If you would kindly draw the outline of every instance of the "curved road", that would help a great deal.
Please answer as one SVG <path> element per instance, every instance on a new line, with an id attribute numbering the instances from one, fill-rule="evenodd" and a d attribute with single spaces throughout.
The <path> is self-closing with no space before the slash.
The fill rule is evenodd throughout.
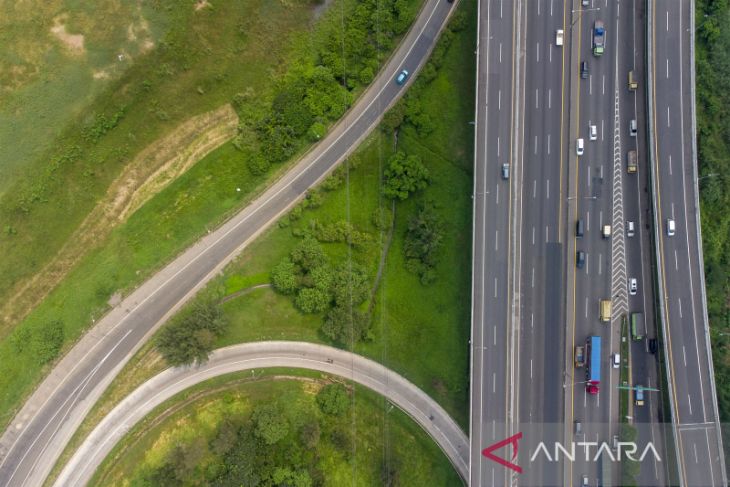
<path id="1" fill-rule="evenodd" d="M 384 396 L 419 423 L 438 444 L 463 478 L 468 476 L 469 443 L 465 434 L 442 407 L 421 390 L 401 376 L 373 361 L 355 354 L 323 345 L 301 342 L 272 341 L 237 345 L 215 351 L 208 362 L 200 367 L 170 368 L 149 380 L 129 395 L 103 419 L 87 438 L 64 468 L 54 485 L 59 487 L 80 486 L 87 484 L 103 460 L 128 431 L 160 404 L 186 389 L 211 378 L 234 372 L 271 367 L 295 367 L 321 371 L 341 376 L 365 386 Z"/>
<path id="2" fill-rule="evenodd" d="M 31 396 L 0 439 L 0 485 L 7 486 L 41 485 L 57 458 L 56 454 L 67 442 L 92 406 L 128 360 L 152 333 L 213 277 L 251 241 L 302 198 L 308 189 L 319 182 L 362 141 L 377 124 L 384 113 L 405 91 L 405 86 L 398 86 L 394 81 L 396 74 L 405 68 L 411 73 L 410 82 L 426 61 L 455 5 L 442 0 L 426 0 L 413 26 L 373 83 L 329 134 L 284 176 L 251 204 L 215 231 L 203 238 L 134 291 L 97 323 L 57 365 Z"/>

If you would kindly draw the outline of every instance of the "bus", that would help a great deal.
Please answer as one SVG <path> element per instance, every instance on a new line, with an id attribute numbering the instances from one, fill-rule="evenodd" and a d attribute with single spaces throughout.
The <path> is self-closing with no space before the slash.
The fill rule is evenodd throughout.
<path id="1" fill-rule="evenodd" d="M 639 312 L 635 312 L 631 314 L 630 326 L 632 339 L 636 341 L 642 340 L 644 337 L 643 333 L 645 329 L 644 313 Z"/>
<path id="2" fill-rule="evenodd" d="M 600 381 L 601 351 L 601 336 L 590 336 L 587 341 L 587 353 L 588 359 L 586 375 L 586 389 L 588 393 L 593 395 L 598 394 Z"/>

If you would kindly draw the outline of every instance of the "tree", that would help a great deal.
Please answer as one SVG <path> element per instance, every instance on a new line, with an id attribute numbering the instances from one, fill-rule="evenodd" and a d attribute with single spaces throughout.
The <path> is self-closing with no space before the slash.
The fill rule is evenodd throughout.
<path id="1" fill-rule="evenodd" d="M 395 132 L 402 124 L 405 118 L 406 112 L 406 103 L 401 99 L 385 114 L 381 123 L 382 130 L 388 133 Z"/>
<path id="2" fill-rule="evenodd" d="M 274 403 L 265 403 L 256 407 L 252 415 L 252 419 L 255 425 L 254 434 L 268 445 L 273 445 L 288 435 L 289 431 L 289 425 L 288 421 L 278 406 Z"/>
<path id="3" fill-rule="evenodd" d="M 322 265 L 326 262 L 326 256 L 321 244 L 311 237 L 305 237 L 292 251 L 290 255 L 292 262 L 299 265 L 305 272 L 310 271 L 315 268 Z"/>
<path id="4" fill-rule="evenodd" d="M 300 438 L 302 442 L 307 448 L 311 449 L 315 447 L 319 442 L 321 434 L 319 423 L 316 419 L 311 419 L 303 425 L 300 434 Z"/>
<path id="5" fill-rule="evenodd" d="M 429 181 L 429 172 L 422 163 L 420 157 L 413 155 L 406 155 L 403 151 L 398 151 L 388 160 L 388 166 L 385 171 L 385 181 L 383 190 L 383 194 L 388 198 L 404 200 L 411 194 L 426 187 Z"/>
<path id="6" fill-rule="evenodd" d="M 350 397 L 344 385 L 340 384 L 330 384 L 323 387 L 317 394 L 317 402 L 323 413 L 333 416 L 338 416 L 344 414 L 350 408 L 351 402 Z"/>
<path id="7" fill-rule="evenodd" d="M 208 299 L 194 304 L 191 312 L 182 318 L 169 324 L 163 328 L 157 339 L 157 347 L 169 363 L 174 366 L 205 362 L 212 349 L 216 337 L 221 335 L 227 327 L 227 323 L 220 309 L 214 301 Z"/>
<path id="8" fill-rule="evenodd" d="M 298 267 L 289 259 L 285 258 L 271 270 L 271 282 L 275 290 L 285 295 L 293 294 L 299 287 Z"/>
<path id="9" fill-rule="evenodd" d="M 344 305 L 337 305 L 328 312 L 321 329 L 324 334 L 334 341 L 347 346 L 364 338 L 370 325 L 369 315 L 363 312 Z"/>
<path id="10" fill-rule="evenodd" d="M 274 485 L 282 487 L 311 487 L 312 483 L 312 480 L 308 472 L 304 470 L 296 471 L 287 467 L 276 467 L 272 475 L 272 480 Z"/>
<path id="11" fill-rule="evenodd" d="M 369 290 L 369 283 L 365 269 L 361 265 L 354 263 L 340 265 L 335 274 L 332 283 L 332 287 L 335 303 L 340 306 L 353 305 L 358 305 L 366 300 Z"/>
<path id="12" fill-rule="evenodd" d="M 304 313 L 316 313 L 324 311 L 329 307 L 331 300 L 331 295 L 328 290 L 325 290 L 313 287 L 306 287 L 300 290 L 295 300 L 295 306 Z"/>

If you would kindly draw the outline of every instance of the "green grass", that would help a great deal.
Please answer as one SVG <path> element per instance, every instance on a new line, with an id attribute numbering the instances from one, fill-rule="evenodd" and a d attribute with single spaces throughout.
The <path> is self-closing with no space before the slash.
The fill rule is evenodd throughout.
<path id="1" fill-rule="evenodd" d="M 91 485 L 135 485 L 145 470 L 159 465 L 175 445 L 183 444 L 202 437 L 207 443 L 214 437 L 217 427 L 224 418 L 237 417 L 246 420 L 257 403 L 277 401 L 283 405 L 291 424 L 300 423 L 305 416 L 318 419 L 324 428 L 317 450 L 318 468 L 322 471 L 325 486 L 354 485 L 381 485 L 380 466 L 383 459 L 400 464 L 400 485 L 463 485 L 449 461 L 418 425 L 397 409 L 392 409 L 383 398 L 362 387 L 352 386 L 354 391 L 352 413 L 340 418 L 324 417 L 315 403 L 315 392 L 330 380 L 327 376 L 312 372 L 272 369 L 253 381 L 249 372 L 222 377 L 188 390 L 159 407 L 120 442 L 98 471 Z M 347 429 L 354 441 L 351 460 L 347 460 L 342 451 L 338 451 L 324 431 L 336 425 Z M 205 471 L 216 459 L 210 451 L 201 459 L 188 485 L 198 485 Z M 157 420 L 161 412 L 175 410 L 161 421 Z"/>
<path id="2" fill-rule="evenodd" d="M 140 54 L 146 41 L 156 45 L 168 27 L 168 14 L 163 10 L 154 8 L 147 2 L 101 0 L 93 3 L 65 0 L 61 2 L 33 2 L 32 6 L 13 2 L 5 2 L 0 20 L 0 87 L 0 148 L 0 196 L 7 189 L 29 163 L 48 149 L 60 130 L 80 114 L 111 81 L 121 75 Z M 81 56 L 69 51 L 51 31 L 54 17 L 66 15 L 65 25 L 68 33 L 84 35 L 84 52 Z M 127 57 L 122 63 L 115 57 L 122 52 L 127 53 Z M 134 33 L 133 38 L 128 35 L 129 27 Z"/>

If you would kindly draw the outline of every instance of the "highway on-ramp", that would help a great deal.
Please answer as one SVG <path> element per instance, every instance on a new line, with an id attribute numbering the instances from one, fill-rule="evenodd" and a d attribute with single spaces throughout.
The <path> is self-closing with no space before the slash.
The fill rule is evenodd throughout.
<path id="1" fill-rule="evenodd" d="M 468 478 L 468 464 L 469 444 L 466 436 L 445 410 L 429 396 L 404 378 L 373 361 L 353 353 L 323 345 L 303 342 L 268 341 L 236 345 L 214 351 L 206 363 L 198 367 L 171 368 L 148 380 L 125 398 L 106 416 L 88 436 L 65 466 L 54 485 L 58 487 L 82 486 L 87 484 L 100 464 L 124 435 L 156 407 L 182 391 L 211 378 L 240 371 L 276 367 L 301 368 L 320 371 L 341 376 L 363 385 L 382 395 L 418 422 L 442 449 L 463 479 Z"/>
<path id="2" fill-rule="evenodd" d="M 393 78 L 404 68 L 411 73 L 410 82 L 425 62 L 456 4 L 438 0 L 427 0 L 409 32 L 374 82 L 351 109 L 321 142 L 305 155 L 299 163 L 250 205 L 219 228 L 203 238 L 134 291 L 97 323 L 57 365 L 31 396 L 0 439 L 0 485 L 7 486 L 41 485 L 56 460 L 57 456 L 95 402 L 132 355 L 155 330 L 216 274 L 253 239 L 304 196 L 307 190 L 322 179 L 353 150 L 376 125 L 384 113 L 405 91 L 405 86 L 396 85 Z"/>

